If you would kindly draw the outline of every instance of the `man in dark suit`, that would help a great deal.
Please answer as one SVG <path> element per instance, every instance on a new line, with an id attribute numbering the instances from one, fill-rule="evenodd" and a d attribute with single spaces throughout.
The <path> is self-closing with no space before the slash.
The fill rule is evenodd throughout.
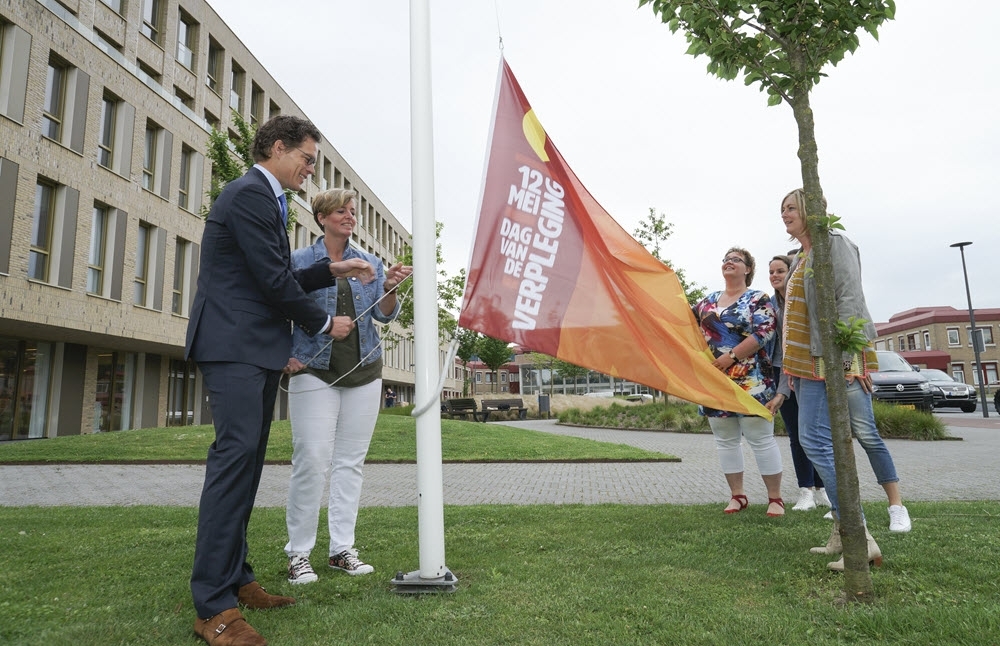
<path id="1" fill-rule="evenodd" d="M 335 341 L 344 339 L 355 325 L 344 317 L 331 318 L 305 293 L 335 284 L 335 277 L 357 276 L 366 283 L 374 278 L 374 268 L 359 259 L 334 263 L 326 259 L 300 271 L 292 272 L 286 227 L 287 213 L 284 189 L 297 191 L 314 170 L 321 135 L 311 122 L 283 114 L 268 121 L 258 131 L 253 143 L 254 166 L 241 178 L 228 184 L 215 202 L 206 221 L 201 250 L 200 272 L 187 334 L 186 355 L 198 363 L 210 400 L 216 435 L 208 453 L 205 480 L 201 499 L 191 588 L 196 612 L 195 632 L 213 646 L 259 646 L 267 643 L 243 618 L 238 607 L 269 608 L 294 604 L 293 598 L 268 594 L 256 581 L 248 560 L 247 527 L 261 476 L 279 380 L 291 351 L 291 320 L 311 335 L 326 333 Z"/>

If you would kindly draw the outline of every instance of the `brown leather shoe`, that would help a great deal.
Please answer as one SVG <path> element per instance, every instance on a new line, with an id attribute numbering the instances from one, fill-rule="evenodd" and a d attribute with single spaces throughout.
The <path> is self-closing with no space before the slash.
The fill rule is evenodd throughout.
<path id="1" fill-rule="evenodd" d="M 256 580 L 239 588 L 238 595 L 238 600 L 240 604 L 247 608 L 254 609 L 265 609 L 295 605 L 295 598 L 269 594 Z"/>
<path id="2" fill-rule="evenodd" d="M 211 646 L 267 646 L 267 641 L 248 624 L 237 608 L 231 608 L 208 619 L 195 618 L 194 632 Z"/>

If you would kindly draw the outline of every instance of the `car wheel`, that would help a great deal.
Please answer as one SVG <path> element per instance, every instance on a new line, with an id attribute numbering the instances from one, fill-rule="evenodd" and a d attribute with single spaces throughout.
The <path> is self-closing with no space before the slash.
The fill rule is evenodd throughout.
<path id="1" fill-rule="evenodd" d="M 977 407 L 975 404 L 963 404 L 961 407 L 962 412 L 968 413 L 975 412 Z"/>

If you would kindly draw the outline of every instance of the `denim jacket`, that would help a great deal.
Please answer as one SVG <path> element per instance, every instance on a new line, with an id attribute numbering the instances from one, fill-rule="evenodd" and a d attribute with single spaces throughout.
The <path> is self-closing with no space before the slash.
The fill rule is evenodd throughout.
<path id="1" fill-rule="evenodd" d="M 848 238 L 838 232 L 829 231 L 830 252 L 834 275 L 835 299 L 839 320 L 846 322 L 851 317 L 867 320 L 863 331 L 870 342 L 878 335 L 866 303 L 862 288 L 860 253 L 857 246 Z M 804 280 L 805 300 L 809 312 L 810 332 L 810 354 L 815 357 L 823 355 L 823 348 L 820 336 L 820 328 L 815 280 L 808 272 L 813 267 L 814 253 L 809 253 L 805 259 L 807 273 Z M 789 273 L 795 270 L 801 259 L 800 254 L 794 254 L 792 261 L 792 266 Z"/>
<path id="2" fill-rule="evenodd" d="M 356 316 L 361 316 L 357 323 L 360 346 L 360 357 L 364 360 L 363 365 L 368 365 L 383 356 L 379 335 L 373 319 L 386 324 L 398 317 L 400 307 L 398 301 L 391 315 L 385 316 L 378 305 L 372 306 L 384 292 L 385 273 L 382 262 L 375 256 L 356 249 L 348 244 L 343 256 L 344 260 L 360 258 L 370 263 L 376 270 L 376 279 L 366 285 L 354 277 L 348 279 L 353 297 Z M 325 369 L 329 366 L 331 350 L 328 344 L 330 338 L 327 334 L 308 335 L 298 327 L 294 327 L 292 356 L 311 367 Z M 293 269 L 307 267 L 322 260 L 330 261 L 324 243 L 323 235 L 312 246 L 292 251 L 291 259 Z M 336 285 L 314 291 L 309 294 L 319 306 L 332 316 L 336 313 L 338 291 Z"/>

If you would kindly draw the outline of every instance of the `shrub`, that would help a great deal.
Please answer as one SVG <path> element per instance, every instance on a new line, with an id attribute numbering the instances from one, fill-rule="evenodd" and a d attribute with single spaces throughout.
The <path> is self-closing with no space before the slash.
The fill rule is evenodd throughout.
<path id="1" fill-rule="evenodd" d="M 942 440 L 948 437 L 944 424 L 936 417 L 930 413 L 917 410 L 903 408 L 899 406 L 877 401 L 873 401 L 876 425 L 881 435 L 886 438 L 900 438 L 918 440 Z"/>

